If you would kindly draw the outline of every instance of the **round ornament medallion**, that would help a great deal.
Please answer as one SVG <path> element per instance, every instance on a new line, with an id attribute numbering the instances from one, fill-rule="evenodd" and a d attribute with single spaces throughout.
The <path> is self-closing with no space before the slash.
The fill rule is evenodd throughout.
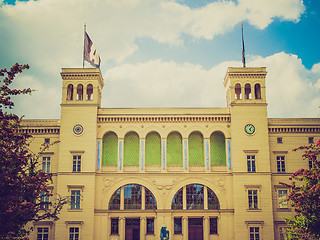
<path id="1" fill-rule="evenodd" d="M 79 124 L 78 124 L 74 126 L 73 129 L 74 134 L 79 135 L 83 133 L 83 126 Z"/>

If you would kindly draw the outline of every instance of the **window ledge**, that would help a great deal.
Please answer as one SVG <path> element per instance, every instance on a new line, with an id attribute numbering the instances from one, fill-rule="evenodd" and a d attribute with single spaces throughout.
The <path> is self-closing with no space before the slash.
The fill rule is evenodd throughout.
<path id="1" fill-rule="evenodd" d="M 69 212 L 82 212 L 82 209 L 68 209 Z"/>
<path id="2" fill-rule="evenodd" d="M 247 209 L 248 212 L 261 212 L 263 210 L 259 209 Z"/>

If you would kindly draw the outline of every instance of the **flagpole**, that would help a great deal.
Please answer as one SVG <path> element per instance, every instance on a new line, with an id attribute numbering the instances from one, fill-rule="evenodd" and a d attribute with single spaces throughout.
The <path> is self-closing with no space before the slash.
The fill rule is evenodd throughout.
<path id="1" fill-rule="evenodd" d="M 86 24 L 84 24 L 84 39 L 83 52 L 83 67 L 84 69 L 84 65 L 85 51 L 85 39 L 86 35 L 85 37 L 86 31 Z"/>
<path id="2" fill-rule="evenodd" d="M 244 44 L 243 29 L 243 24 L 241 24 L 242 34 L 242 59 L 243 67 L 246 67 L 245 58 L 245 49 Z"/>

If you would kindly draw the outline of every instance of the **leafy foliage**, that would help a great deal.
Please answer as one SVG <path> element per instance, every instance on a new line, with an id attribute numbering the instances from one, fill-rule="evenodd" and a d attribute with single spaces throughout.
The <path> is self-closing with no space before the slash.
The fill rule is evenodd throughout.
<path id="1" fill-rule="evenodd" d="M 286 223 L 293 228 L 287 230 L 287 239 L 320 239 L 320 166 L 320 162 L 317 157 L 320 152 L 320 139 L 316 144 L 312 144 L 308 146 L 301 146 L 292 151 L 302 150 L 304 151 L 302 158 L 310 163 L 311 169 L 299 169 L 288 179 L 291 180 L 291 184 L 281 183 L 287 187 L 292 188 L 288 196 L 288 197 L 295 212 L 294 216 L 285 218 Z"/>
<path id="2" fill-rule="evenodd" d="M 3 77 L 2 84 L 0 88 L 0 204 L 0 239 L 12 239 L 21 238 L 28 239 L 27 235 L 31 229 L 26 229 L 26 224 L 30 221 L 39 221 L 45 219 L 58 220 L 57 216 L 66 200 L 59 197 L 56 203 L 45 203 L 41 201 L 41 197 L 52 196 L 48 185 L 51 181 L 52 175 L 39 170 L 39 160 L 42 152 L 47 149 L 50 145 L 44 145 L 38 154 L 34 154 L 29 151 L 28 146 L 32 136 L 22 131 L 20 126 L 21 118 L 14 114 L 4 111 L 14 107 L 14 103 L 11 99 L 12 96 L 29 94 L 33 91 L 30 88 L 21 90 L 17 89 L 11 89 L 10 86 L 17 74 L 30 67 L 27 65 L 19 65 L 17 62 L 10 70 L 4 69 L 0 69 L 0 76 Z M 50 209 L 43 210 L 44 203 L 51 205 Z"/>

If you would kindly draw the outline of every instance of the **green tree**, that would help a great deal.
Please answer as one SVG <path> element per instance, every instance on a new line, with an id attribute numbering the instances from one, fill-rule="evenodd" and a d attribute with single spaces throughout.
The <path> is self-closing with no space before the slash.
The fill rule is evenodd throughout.
<path id="1" fill-rule="evenodd" d="M 317 157 L 320 152 L 320 139 L 316 144 L 312 144 L 307 146 L 301 146 L 293 150 L 294 151 L 303 150 L 302 159 L 310 163 L 311 169 L 299 169 L 288 179 L 291 180 L 291 184 L 282 183 L 284 186 L 292 188 L 288 196 L 288 201 L 290 199 L 291 205 L 294 209 L 295 213 L 292 217 L 285 218 L 286 223 L 292 227 L 287 230 L 287 239 L 320 239 L 320 168 L 319 170 L 320 162 Z"/>
<path id="2" fill-rule="evenodd" d="M 6 111 L 13 108 L 14 104 L 11 97 L 16 95 L 31 94 L 32 90 L 30 88 L 21 90 L 9 88 L 17 74 L 22 72 L 25 69 L 29 69 L 29 65 L 19 65 L 17 62 L 10 70 L 4 69 L 0 70 L 1 81 L 0 92 L 0 204 L 0 239 L 12 239 L 23 238 L 28 239 L 27 235 L 32 229 L 27 229 L 26 224 L 31 221 L 39 221 L 45 219 L 58 220 L 57 216 L 67 199 L 58 197 L 56 201 L 46 202 L 41 201 L 41 197 L 52 196 L 47 184 L 51 183 L 51 174 L 42 172 L 39 168 L 39 162 L 41 151 L 45 151 L 50 145 L 44 145 L 38 154 L 34 154 L 29 151 L 28 145 L 32 138 L 32 136 L 22 131 L 20 126 L 21 118 L 14 114 Z M 44 211 L 43 208 L 44 204 L 48 204 L 52 207 Z"/>

